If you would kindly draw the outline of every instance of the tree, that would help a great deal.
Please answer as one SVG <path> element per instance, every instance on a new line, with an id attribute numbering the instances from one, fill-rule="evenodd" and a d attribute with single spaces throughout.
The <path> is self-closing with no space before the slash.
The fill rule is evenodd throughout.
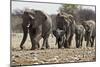
<path id="1" fill-rule="evenodd" d="M 60 12 L 66 12 L 64 13 L 74 14 L 74 13 L 78 8 L 79 5 L 73 4 L 64 4 L 59 8 Z"/>
<path id="2" fill-rule="evenodd" d="M 64 12 L 70 14 L 72 14 L 73 15 L 75 20 L 77 21 L 75 22 L 79 22 L 88 20 L 92 20 L 96 21 L 96 15 L 95 11 L 94 11 L 90 9 L 84 9 L 80 6 L 82 5 L 72 4 L 63 4 L 59 9 L 60 12 Z"/>
<path id="3" fill-rule="evenodd" d="M 78 21 L 81 21 L 79 22 L 86 20 L 84 21 L 91 20 L 97 21 L 96 20 L 96 15 L 95 11 L 94 11 L 90 9 L 81 9 L 76 13 L 76 17 Z"/>

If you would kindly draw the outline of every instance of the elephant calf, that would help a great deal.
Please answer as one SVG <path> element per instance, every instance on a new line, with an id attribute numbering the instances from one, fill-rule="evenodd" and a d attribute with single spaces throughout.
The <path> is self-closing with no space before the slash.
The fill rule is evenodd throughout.
<path id="1" fill-rule="evenodd" d="M 58 30 L 53 31 L 53 33 L 56 38 L 56 45 L 58 42 L 58 48 L 63 48 L 64 47 L 65 39 L 65 34 L 64 30 L 56 29 Z"/>
<path id="2" fill-rule="evenodd" d="M 83 38 L 85 33 L 85 29 L 84 29 L 83 25 L 76 25 L 75 30 L 75 36 L 76 34 L 75 38 L 76 42 L 76 46 L 77 48 L 82 47 Z"/>

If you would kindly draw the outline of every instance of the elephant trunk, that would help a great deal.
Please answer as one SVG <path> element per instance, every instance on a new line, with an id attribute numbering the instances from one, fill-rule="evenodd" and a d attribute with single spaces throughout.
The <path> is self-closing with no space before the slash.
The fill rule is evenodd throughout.
<path id="1" fill-rule="evenodd" d="M 23 38 L 20 45 L 20 48 L 23 49 L 23 47 L 22 47 L 25 42 L 27 38 L 28 32 L 28 28 L 27 27 L 23 27 Z"/>

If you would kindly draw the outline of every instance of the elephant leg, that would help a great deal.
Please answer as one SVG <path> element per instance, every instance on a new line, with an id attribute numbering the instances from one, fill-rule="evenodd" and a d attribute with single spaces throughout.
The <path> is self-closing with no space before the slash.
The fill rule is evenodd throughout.
<path id="1" fill-rule="evenodd" d="M 65 39 L 64 48 L 68 48 L 67 45 L 68 41 L 66 40 Z"/>
<path id="2" fill-rule="evenodd" d="M 78 39 L 77 34 L 75 38 L 76 42 L 76 48 L 78 48 Z"/>
<path id="3" fill-rule="evenodd" d="M 71 46 L 71 42 L 73 37 L 73 34 L 71 34 L 68 41 L 69 43 L 69 48 Z"/>
<path id="4" fill-rule="evenodd" d="M 61 48 L 60 42 L 60 38 L 56 39 L 58 40 L 58 48 Z"/>
<path id="5" fill-rule="evenodd" d="M 44 40 L 43 39 L 43 44 L 41 49 L 46 49 L 47 45 L 46 46 L 47 42 L 47 38 L 43 38 Z"/>
<path id="6" fill-rule="evenodd" d="M 46 47 L 45 48 L 46 42 L 44 38 L 43 37 L 44 40 L 43 41 L 42 48 L 40 49 L 45 49 Z"/>
<path id="7" fill-rule="evenodd" d="M 34 38 L 32 34 L 30 32 L 30 37 L 31 43 L 32 45 L 31 50 L 34 50 L 35 48 L 35 42 L 33 38 Z"/>
<path id="8" fill-rule="evenodd" d="M 77 48 L 81 47 L 80 46 L 80 40 L 78 40 L 78 43 Z"/>
<path id="9" fill-rule="evenodd" d="M 20 45 L 20 48 L 23 49 L 23 45 L 25 42 L 27 38 L 28 33 L 28 29 L 24 27 L 23 28 L 23 34 L 24 32 L 23 38 Z"/>
<path id="10" fill-rule="evenodd" d="M 83 41 L 83 37 L 82 35 L 80 42 L 81 41 L 80 45 L 82 48 Z"/>
<path id="11" fill-rule="evenodd" d="M 83 34 L 80 38 L 80 47 L 82 47 L 83 41 Z"/>
<path id="12" fill-rule="evenodd" d="M 88 48 L 90 43 L 88 42 L 90 42 L 90 38 L 88 38 L 87 41 L 86 45 Z"/>
<path id="13" fill-rule="evenodd" d="M 35 50 L 36 48 L 35 47 L 36 41 L 34 40 L 34 36 L 35 37 L 33 32 L 31 27 L 29 31 L 29 32 L 31 43 L 32 45 L 31 50 Z"/>
<path id="14" fill-rule="evenodd" d="M 48 43 L 48 37 L 46 40 L 46 48 L 50 48 L 49 44 Z"/>
<path id="15" fill-rule="evenodd" d="M 41 49 L 49 48 L 50 47 L 48 43 L 48 39 L 49 35 L 46 35 L 43 37 L 44 41 L 43 39 L 43 44 Z"/>
<path id="16" fill-rule="evenodd" d="M 58 43 L 58 39 L 56 37 L 56 41 L 55 45 L 59 44 Z"/>
<path id="17" fill-rule="evenodd" d="M 58 48 L 62 48 L 61 47 L 59 40 L 58 41 Z"/>
<path id="18" fill-rule="evenodd" d="M 62 37 L 58 39 L 58 48 L 63 48 L 64 47 L 63 44 L 64 40 L 63 42 L 63 35 Z"/>
<path id="19" fill-rule="evenodd" d="M 90 40 L 91 38 L 90 33 L 87 33 L 86 42 L 87 40 L 86 46 L 89 47 L 90 45 Z"/>
<path id="20" fill-rule="evenodd" d="M 65 38 L 63 35 L 62 40 L 62 48 L 64 48 Z"/>
<path id="21" fill-rule="evenodd" d="M 94 43 L 94 37 L 92 37 L 90 41 L 91 43 L 91 47 L 93 47 Z"/>
<path id="22" fill-rule="evenodd" d="M 77 39 L 76 42 L 76 48 L 79 48 L 78 41 Z"/>
<path id="23" fill-rule="evenodd" d="M 79 49 L 81 46 L 81 37 L 79 37 Z"/>
<path id="24" fill-rule="evenodd" d="M 66 32 L 65 38 L 66 36 L 66 39 L 64 41 L 64 48 L 69 48 L 68 36 Z"/>
<path id="25" fill-rule="evenodd" d="M 40 47 L 39 43 L 35 40 L 34 41 L 33 37 L 31 37 L 31 41 L 32 45 L 31 50 L 34 50 L 40 48 Z"/>
<path id="26" fill-rule="evenodd" d="M 65 37 L 66 37 L 64 45 L 64 48 L 69 48 L 69 44 L 68 39 L 69 39 L 69 35 L 66 31 Z"/>

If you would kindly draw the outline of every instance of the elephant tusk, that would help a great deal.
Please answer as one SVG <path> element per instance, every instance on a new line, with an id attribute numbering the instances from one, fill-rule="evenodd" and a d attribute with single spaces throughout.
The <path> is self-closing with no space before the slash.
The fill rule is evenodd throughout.
<path id="1" fill-rule="evenodd" d="M 34 19 L 34 17 L 33 16 L 29 14 L 29 16 L 32 18 L 30 19 Z"/>
<path id="2" fill-rule="evenodd" d="M 27 27 L 28 29 L 30 26 L 30 24 L 28 24 Z"/>

